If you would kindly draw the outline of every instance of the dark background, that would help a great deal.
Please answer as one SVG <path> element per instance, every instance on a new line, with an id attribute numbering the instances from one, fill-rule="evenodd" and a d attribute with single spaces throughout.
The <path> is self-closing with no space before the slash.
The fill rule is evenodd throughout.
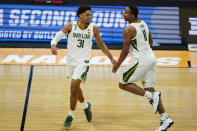
<path id="1" fill-rule="evenodd" d="M 197 4 L 197 0 L 61 0 L 65 2 L 65 4 L 72 5 L 86 4 L 91 5 L 110 5 L 125 6 L 131 4 L 133 4 L 145 6 L 183 6 L 183 7 L 187 6 L 191 6 L 195 7 Z M 1 3 L 22 4 L 32 4 L 32 1 L 34 0 L 0 0 Z M 44 1 L 42 0 L 36 0 L 39 1 Z M 52 1 L 50 0 L 49 0 L 47 1 Z M 55 0 L 57 1 L 59 0 Z"/>

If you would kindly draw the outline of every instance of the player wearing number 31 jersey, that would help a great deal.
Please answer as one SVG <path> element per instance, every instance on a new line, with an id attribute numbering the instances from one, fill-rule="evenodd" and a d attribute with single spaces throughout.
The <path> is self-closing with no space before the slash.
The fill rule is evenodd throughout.
<path id="1" fill-rule="evenodd" d="M 75 66 L 79 64 L 89 65 L 89 59 L 91 51 L 92 45 L 92 40 L 94 35 L 93 30 L 93 25 L 91 22 L 86 29 L 81 29 L 78 25 L 77 21 L 73 21 L 72 24 L 72 29 L 70 33 L 68 34 L 68 38 L 67 55 L 67 63 L 69 63 L 69 65 L 73 65 Z"/>
<path id="2" fill-rule="evenodd" d="M 64 123 L 64 126 L 68 128 L 71 126 L 74 116 L 74 112 L 76 107 L 77 101 L 77 100 L 81 103 L 83 104 L 85 114 L 88 122 L 91 122 L 92 118 L 91 106 L 90 102 L 86 102 L 83 96 L 82 90 L 81 90 L 80 86 L 81 80 L 85 81 L 86 80 L 89 67 L 89 62 L 90 54 L 92 46 L 92 41 L 93 37 L 94 37 L 97 43 L 97 45 L 102 51 L 110 60 L 112 64 L 115 64 L 116 62 L 113 58 L 107 47 L 103 42 L 99 33 L 99 30 L 97 26 L 90 23 L 91 19 L 91 7 L 84 5 L 83 5 L 79 7 L 77 11 L 77 16 L 81 19 L 78 21 L 74 21 L 65 25 L 62 30 L 58 32 L 51 42 L 51 52 L 56 55 L 57 55 L 57 51 L 56 44 L 66 35 L 68 36 L 67 41 L 68 45 L 67 46 L 67 74 L 71 81 L 71 85 L 70 89 L 71 94 L 70 99 L 70 109 Z"/>

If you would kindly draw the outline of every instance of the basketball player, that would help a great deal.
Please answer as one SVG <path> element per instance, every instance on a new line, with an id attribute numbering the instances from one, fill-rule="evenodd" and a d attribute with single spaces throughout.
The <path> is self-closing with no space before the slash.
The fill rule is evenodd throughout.
<path id="1" fill-rule="evenodd" d="M 125 68 L 124 72 L 121 76 L 119 84 L 120 89 L 127 91 L 134 94 L 146 97 L 152 105 L 153 107 L 153 114 L 157 114 L 157 109 L 160 114 L 160 121 L 161 119 L 160 127 L 155 131 L 166 131 L 174 123 L 165 112 L 165 110 L 161 100 L 160 97 L 161 94 L 159 92 L 155 92 L 154 86 L 155 80 L 156 58 L 150 47 L 153 43 L 152 37 L 147 25 L 144 21 L 140 20 L 137 18 L 138 14 L 138 8 L 134 6 L 130 6 L 125 9 L 125 11 L 123 15 L 125 20 L 129 22 L 129 25 L 124 29 L 123 33 L 123 37 L 124 41 L 122 50 L 118 61 L 113 67 L 112 72 L 116 72 L 120 66 L 127 56 L 129 51 L 130 52 L 132 56 L 130 65 L 129 66 Z M 144 89 L 141 88 L 133 82 L 138 82 L 136 81 L 141 80 L 143 84 L 144 88 Z"/>
<path id="2" fill-rule="evenodd" d="M 87 79 L 87 75 L 89 68 L 89 61 L 92 45 L 92 41 L 93 37 L 94 37 L 97 43 L 97 45 L 104 53 L 110 60 L 112 64 L 116 63 L 116 62 L 113 58 L 107 47 L 103 42 L 99 33 L 99 30 L 97 26 L 90 23 L 91 19 L 91 7 L 84 5 L 82 5 L 78 8 L 77 12 L 77 16 L 81 19 L 78 21 L 74 21 L 65 25 L 62 30 L 60 30 L 52 40 L 51 43 L 51 52 L 56 55 L 57 55 L 57 50 L 56 46 L 59 40 L 60 41 L 65 35 L 69 36 L 67 38 L 68 45 L 67 46 L 67 70 L 68 76 L 71 80 L 71 85 L 70 89 L 71 93 L 70 100 L 70 110 L 66 119 L 65 118 L 64 126 L 68 128 L 71 126 L 74 115 L 75 107 L 76 109 L 77 100 L 79 100 L 79 102 L 83 104 L 86 117 L 88 122 L 91 122 L 92 118 L 91 106 L 90 102 L 85 101 L 84 98 L 80 85 L 81 81 L 85 81 Z"/>

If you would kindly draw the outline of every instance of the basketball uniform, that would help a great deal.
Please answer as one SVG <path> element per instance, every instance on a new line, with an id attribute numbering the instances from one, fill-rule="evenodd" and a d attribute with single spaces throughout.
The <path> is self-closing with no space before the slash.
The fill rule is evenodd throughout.
<path id="1" fill-rule="evenodd" d="M 120 79 L 120 83 L 125 84 L 126 84 L 139 81 L 140 80 L 143 82 L 144 86 L 144 88 L 153 87 L 154 87 L 155 79 L 155 73 L 156 65 L 157 61 L 155 56 L 150 47 L 149 42 L 149 30 L 147 25 L 144 21 L 140 20 L 140 22 L 136 23 L 131 23 L 130 25 L 134 27 L 135 27 L 137 32 L 136 37 L 131 40 L 131 44 L 129 52 L 130 52 L 132 57 L 131 59 L 131 63 L 124 69 L 123 74 L 122 74 Z"/>
<path id="2" fill-rule="evenodd" d="M 87 73 L 89 69 L 89 60 L 91 52 L 92 46 L 92 40 L 94 35 L 93 32 L 93 25 L 91 22 L 89 25 L 86 29 L 83 30 L 78 26 L 77 21 L 73 21 L 72 24 L 72 28 L 71 32 L 68 33 L 67 40 L 68 45 L 67 46 L 67 77 L 71 79 L 75 79 L 86 80 L 87 76 Z"/>

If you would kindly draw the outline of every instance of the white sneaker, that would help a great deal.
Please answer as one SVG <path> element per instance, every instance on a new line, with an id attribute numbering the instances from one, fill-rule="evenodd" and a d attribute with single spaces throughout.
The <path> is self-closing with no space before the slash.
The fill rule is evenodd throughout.
<path id="1" fill-rule="evenodd" d="M 153 92 L 153 98 L 149 100 L 151 101 L 149 101 L 150 103 L 153 107 L 153 113 L 156 114 L 157 112 L 160 99 L 161 93 L 157 92 Z"/>
<path id="2" fill-rule="evenodd" d="M 154 131 L 167 131 L 167 129 L 171 127 L 174 123 L 168 116 L 165 120 L 160 122 L 160 127 L 156 130 Z"/>

